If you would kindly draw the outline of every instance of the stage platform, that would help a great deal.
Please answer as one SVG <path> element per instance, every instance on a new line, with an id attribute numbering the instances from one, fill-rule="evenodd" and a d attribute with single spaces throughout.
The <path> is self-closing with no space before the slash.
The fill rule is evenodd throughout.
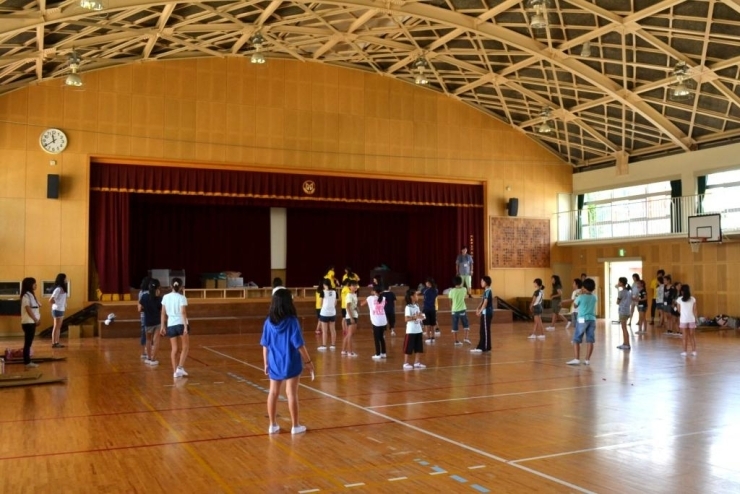
<path id="1" fill-rule="evenodd" d="M 269 310 L 270 298 L 212 298 L 188 298 L 188 315 L 192 335 L 238 334 L 261 333 L 264 322 Z M 140 318 L 136 301 L 119 301 L 115 302 L 98 302 L 97 336 L 101 338 L 137 338 L 140 334 Z M 306 296 L 295 296 L 294 301 L 302 327 L 306 332 L 315 330 L 317 320 L 314 295 L 310 290 L 300 289 L 291 289 L 294 294 L 301 293 Z M 450 300 L 445 296 L 439 296 L 438 323 L 443 330 L 451 328 Z M 398 298 L 396 305 L 396 329 L 404 330 L 403 312 L 405 305 L 403 298 L 407 287 L 393 287 Z M 478 318 L 475 314 L 475 309 L 480 302 L 480 298 L 470 298 L 466 300 L 471 329 L 477 332 L 479 325 Z M 513 323 L 513 312 L 504 310 L 495 310 L 493 324 Z M 360 307 L 359 329 L 371 329 L 367 307 Z M 116 313 L 116 321 L 110 325 L 103 324 L 109 313 Z M 369 287 L 361 287 L 359 294 L 360 301 L 370 294 Z"/>

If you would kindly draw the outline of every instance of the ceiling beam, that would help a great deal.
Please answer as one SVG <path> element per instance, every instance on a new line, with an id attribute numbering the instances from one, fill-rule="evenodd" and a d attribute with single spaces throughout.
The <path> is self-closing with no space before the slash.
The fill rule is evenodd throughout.
<path id="1" fill-rule="evenodd" d="M 176 5 L 177 4 L 169 4 L 164 6 L 156 25 L 157 33 L 150 35 L 146 45 L 143 51 L 142 58 L 146 60 L 150 57 L 151 52 L 161 34 L 164 30 L 171 15 Z"/>

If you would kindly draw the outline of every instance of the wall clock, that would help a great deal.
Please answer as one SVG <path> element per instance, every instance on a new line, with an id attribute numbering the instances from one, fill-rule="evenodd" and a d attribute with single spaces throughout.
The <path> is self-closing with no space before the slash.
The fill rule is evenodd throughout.
<path id="1" fill-rule="evenodd" d="M 53 154 L 61 153 L 66 148 L 68 141 L 66 134 L 62 131 L 54 128 L 43 130 L 39 138 L 39 143 L 42 149 L 48 153 Z"/>

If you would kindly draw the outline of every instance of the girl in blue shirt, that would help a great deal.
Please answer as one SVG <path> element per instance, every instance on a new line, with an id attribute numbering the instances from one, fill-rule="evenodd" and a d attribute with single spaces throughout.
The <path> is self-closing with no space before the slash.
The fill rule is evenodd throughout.
<path id="1" fill-rule="evenodd" d="M 307 427 L 300 425 L 298 418 L 298 401 L 297 390 L 304 363 L 313 374 L 314 367 L 306 349 L 296 311 L 290 292 L 286 289 L 280 289 L 273 294 L 269 315 L 263 326 L 263 332 L 260 343 L 263 347 L 264 372 L 270 379 L 270 387 L 267 402 L 267 409 L 270 422 L 268 433 L 273 434 L 280 432 L 280 428 L 276 421 L 276 409 L 282 383 L 286 380 L 286 390 L 292 423 L 291 434 L 299 434 L 305 432 Z"/>

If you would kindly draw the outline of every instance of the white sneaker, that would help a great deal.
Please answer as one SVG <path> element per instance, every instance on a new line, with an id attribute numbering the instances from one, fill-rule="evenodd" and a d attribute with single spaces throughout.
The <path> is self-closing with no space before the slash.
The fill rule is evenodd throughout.
<path id="1" fill-rule="evenodd" d="M 415 367 L 412 364 L 406 363 L 403 366 L 403 370 L 411 370 Z"/>
<path id="2" fill-rule="evenodd" d="M 372 358 L 372 360 L 380 360 L 382 358 L 381 355 L 374 355 L 370 358 Z"/>
<path id="3" fill-rule="evenodd" d="M 280 432 L 280 426 L 276 424 L 274 425 L 270 425 L 268 430 L 268 434 L 275 434 Z"/>
<path id="4" fill-rule="evenodd" d="M 470 353 L 482 353 L 482 350 L 477 348 L 475 348 L 470 350 Z"/>
<path id="5" fill-rule="evenodd" d="M 151 366 L 155 366 L 159 365 L 159 362 L 156 360 L 149 360 L 148 364 Z"/>
<path id="6" fill-rule="evenodd" d="M 353 352 L 347 354 L 348 357 L 357 357 L 358 355 L 357 353 Z"/>
<path id="7" fill-rule="evenodd" d="M 343 350 L 342 349 L 341 354 L 342 356 L 346 356 L 347 354 L 347 352 Z"/>
<path id="8" fill-rule="evenodd" d="M 178 378 L 185 377 L 185 376 L 182 371 L 183 370 L 179 368 L 174 372 L 173 376 L 174 378 Z"/>
<path id="9" fill-rule="evenodd" d="M 426 339 L 425 342 L 429 344 L 433 342 L 433 339 Z"/>
<path id="10" fill-rule="evenodd" d="M 435 329 L 435 333 L 437 334 L 441 334 L 441 330 L 439 329 Z"/>
<path id="11" fill-rule="evenodd" d="M 187 372 L 184 368 L 181 367 L 179 368 L 184 377 L 188 377 L 190 375 Z"/>
<path id="12" fill-rule="evenodd" d="M 454 346 L 462 346 L 463 343 L 459 341 L 455 341 L 454 344 Z"/>
<path id="13" fill-rule="evenodd" d="M 391 330 L 391 336 L 396 336 L 396 332 L 393 330 Z"/>
<path id="14" fill-rule="evenodd" d="M 39 367 L 38 363 L 30 362 L 29 363 L 25 365 L 26 369 L 35 368 Z"/>
<path id="15" fill-rule="evenodd" d="M 686 355 L 687 357 L 687 352 L 681 352 L 680 355 L 685 357 Z"/>
<path id="16" fill-rule="evenodd" d="M 145 364 L 150 366 L 152 361 L 147 357 L 144 361 Z"/>
<path id="17" fill-rule="evenodd" d="M 291 428 L 291 434 L 295 435 L 298 434 L 305 433 L 306 431 L 306 427 L 302 425 L 300 425 Z"/>
<path id="18" fill-rule="evenodd" d="M 529 335 L 527 338 L 530 339 L 535 339 L 538 337 L 534 334 Z"/>
<path id="19" fill-rule="evenodd" d="M 383 353 L 379 356 L 383 359 L 386 359 L 387 357 L 388 356 L 384 353 Z"/>
<path id="20" fill-rule="evenodd" d="M 419 369 L 423 369 L 427 367 L 423 364 L 419 362 L 416 362 L 413 367 Z"/>
<path id="21" fill-rule="evenodd" d="M 468 339 L 464 339 L 463 342 L 468 344 L 472 344 L 472 342 Z"/>
<path id="22" fill-rule="evenodd" d="M 330 345 L 329 349 L 332 351 L 334 351 L 336 349 L 335 345 Z"/>
<path id="23" fill-rule="evenodd" d="M 580 365 L 580 363 L 581 363 L 579 359 L 575 359 L 575 358 L 571 360 L 567 362 L 566 361 L 566 365 Z"/>
<path id="24" fill-rule="evenodd" d="M 544 339 L 547 337 L 544 334 L 542 335 L 537 335 L 537 339 Z"/>
<path id="25" fill-rule="evenodd" d="M 696 356 L 697 354 L 697 352 L 696 351 L 692 351 L 691 354 L 692 356 Z"/>
<path id="26" fill-rule="evenodd" d="M 317 346 L 317 351 L 326 351 L 327 349 L 327 347 L 325 346 L 319 346 L 318 348 Z"/>
<path id="27" fill-rule="evenodd" d="M 550 331 L 555 330 L 555 327 L 553 326 L 549 326 L 545 328 L 546 330 Z"/>
<path id="28" fill-rule="evenodd" d="M 590 365 L 590 361 L 588 360 L 584 360 L 584 364 L 586 365 Z"/>

